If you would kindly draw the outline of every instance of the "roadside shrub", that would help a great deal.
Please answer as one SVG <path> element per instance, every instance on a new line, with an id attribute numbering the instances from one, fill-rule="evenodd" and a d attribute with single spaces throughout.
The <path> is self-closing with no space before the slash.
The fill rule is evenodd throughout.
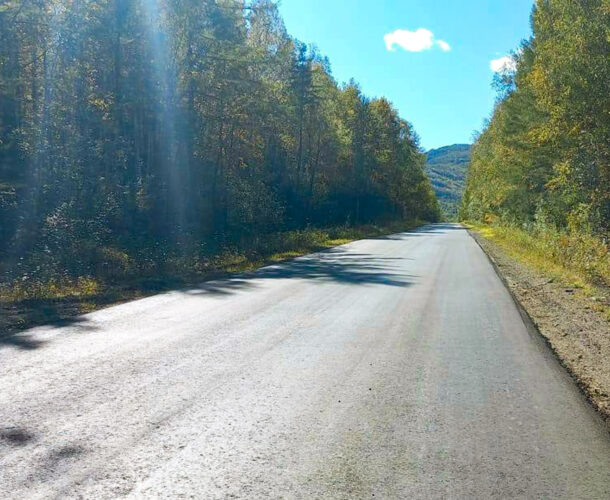
<path id="1" fill-rule="evenodd" d="M 610 249 L 600 238 L 585 233 L 577 232 L 571 233 L 566 230 L 558 230 L 551 226 L 537 223 L 521 226 L 493 225 L 493 237 L 501 240 L 522 254 L 527 254 L 529 259 L 545 260 L 553 264 L 562 266 L 577 273 L 593 284 L 610 286 Z"/>

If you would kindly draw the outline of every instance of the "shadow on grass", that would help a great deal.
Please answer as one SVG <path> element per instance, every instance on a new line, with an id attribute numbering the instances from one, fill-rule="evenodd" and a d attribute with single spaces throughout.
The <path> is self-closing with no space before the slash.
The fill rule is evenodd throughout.
<path id="1" fill-rule="evenodd" d="M 26 350 L 39 349 L 45 342 L 40 337 L 23 331 L 34 326 L 46 325 L 52 328 L 70 327 L 85 332 L 97 329 L 86 318 L 80 315 L 85 312 L 167 291 L 178 291 L 190 295 L 228 296 L 238 292 L 256 288 L 265 280 L 292 279 L 360 286 L 379 285 L 397 287 L 409 287 L 417 276 L 406 274 L 401 263 L 412 259 L 405 257 L 378 256 L 351 251 L 348 247 L 341 246 L 319 251 L 316 253 L 262 267 L 256 271 L 236 274 L 216 270 L 204 275 L 183 277 L 175 276 L 161 276 L 149 277 L 130 282 L 108 286 L 99 294 L 86 297 L 69 297 L 45 300 L 26 300 L 9 304 L 0 304 L 0 347 L 11 347 Z M 370 239 L 387 240 L 400 240 L 433 234 L 445 234 L 450 231 L 463 230 L 461 226 L 454 224 L 435 224 L 410 232 Z"/>

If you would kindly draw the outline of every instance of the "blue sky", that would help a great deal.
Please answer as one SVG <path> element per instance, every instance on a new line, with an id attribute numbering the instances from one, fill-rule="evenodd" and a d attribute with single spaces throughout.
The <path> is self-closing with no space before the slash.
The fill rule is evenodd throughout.
<path id="1" fill-rule="evenodd" d="M 304 42 L 317 45 L 321 53 L 329 57 L 334 76 L 341 83 L 353 77 L 368 96 L 386 96 L 398 109 L 402 117 L 412 122 L 421 138 L 422 146 L 427 149 L 457 143 L 471 142 L 474 131 L 481 129 L 483 121 L 492 111 L 495 95 L 491 85 L 493 75 L 491 61 L 495 68 L 502 67 L 502 58 L 518 47 L 520 41 L 531 34 L 529 21 L 533 0 L 281 0 L 280 9 L 290 34 Z"/>

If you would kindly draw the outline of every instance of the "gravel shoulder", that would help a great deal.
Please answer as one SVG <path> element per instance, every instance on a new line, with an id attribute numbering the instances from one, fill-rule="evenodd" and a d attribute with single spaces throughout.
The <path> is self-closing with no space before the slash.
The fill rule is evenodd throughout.
<path id="1" fill-rule="evenodd" d="M 556 281 L 543 273 L 526 265 L 506 253 L 500 245 L 484 237 L 475 231 L 469 232 L 485 251 L 517 301 L 530 318 L 533 324 L 550 346 L 560 361 L 567 369 L 593 405 L 602 415 L 610 428 L 610 324 L 596 308 L 594 303 L 600 299 L 587 296 L 577 289 Z"/>

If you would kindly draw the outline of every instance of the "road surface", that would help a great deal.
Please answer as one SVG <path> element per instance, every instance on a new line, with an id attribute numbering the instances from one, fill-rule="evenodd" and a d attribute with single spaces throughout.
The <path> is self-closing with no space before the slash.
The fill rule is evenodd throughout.
<path id="1" fill-rule="evenodd" d="M 383 238 L 363 240 L 244 275 L 101 310 L 61 326 L 37 328 L 0 341 L 0 497 L 22 499 L 79 497 L 194 498 L 610 498 L 610 438 L 602 423 L 537 336 L 528 331 L 510 297 L 479 247 L 461 226 L 445 224 Z"/>

